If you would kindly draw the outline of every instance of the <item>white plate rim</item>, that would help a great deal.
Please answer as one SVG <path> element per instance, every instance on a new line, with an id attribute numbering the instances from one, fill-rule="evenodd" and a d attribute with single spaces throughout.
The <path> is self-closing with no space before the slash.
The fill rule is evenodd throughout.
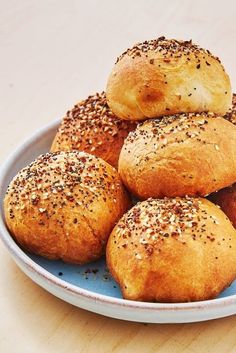
<path id="1" fill-rule="evenodd" d="M 12 238 L 4 222 L 4 216 L 1 208 L 0 227 L 0 237 L 8 250 L 16 262 L 22 264 L 23 268 L 25 265 L 29 271 L 32 271 L 43 279 L 57 287 L 60 290 L 65 290 L 74 295 L 90 300 L 94 300 L 102 304 L 108 304 L 117 308 L 125 308 L 129 310 L 154 311 L 158 312 L 163 311 L 168 311 L 172 312 L 181 311 L 185 312 L 190 311 L 215 310 L 219 309 L 226 306 L 233 306 L 235 309 L 231 314 L 232 315 L 236 313 L 236 299 L 236 294 L 226 297 L 203 301 L 183 303 L 152 303 L 136 301 L 132 301 L 124 299 L 112 297 L 94 292 L 78 287 L 55 276 L 36 263 L 29 257 L 25 254 Z M 29 145 L 34 141 L 38 139 L 50 129 L 56 129 L 60 121 L 57 119 L 43 127 L 33 134 L 15 149 L 5 161 L 0 168 L 0 190 L 3 190 L 3 181 L 10 169 L 17 155 L 20 155 L 25 149 Z M 227 316 L 225 315 L 219 315 L 217 317 Z"/>

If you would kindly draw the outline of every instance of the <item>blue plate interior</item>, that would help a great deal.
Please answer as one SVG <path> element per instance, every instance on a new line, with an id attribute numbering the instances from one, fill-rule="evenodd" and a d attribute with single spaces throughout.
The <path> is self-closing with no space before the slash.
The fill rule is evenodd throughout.
<path id="1" fill-rule="evenodd" d="M 61 261 L 56 261 L 48 260 L 36 255 L 28 254 L 28 255 L 32 260 L 52 274 L 61 279 L 80 288 L 88 290 L 101 294 L 117 298 L 122 298 L 121 292 L 118 285 L 114 280 L 106 267 L 105 258 L 100 259 L 102 260 L 85 265 L 73 265 L 67 264 Z M 218 296 L 220 298 L 225 297 L 236 294 L 236 279 L 231 285 Z"/>
<path id="2" fill-rule="evenodd" d="M 32 260 L 52 274 L 61 279 L 67 282 L 76 286 L 90 291 L 109 296 L 118 298 L 122 298 L 121 292 L 118 285 L 114 280 L 108 270 L 106 266 L 105 258 L 103 258 L 98 261 L 89 264 L 83 265 L 73 265 L 65 263 L 61 261 L 56 261 L 48 260 L 36 255 L 28 254 L 28 255 Z"/>

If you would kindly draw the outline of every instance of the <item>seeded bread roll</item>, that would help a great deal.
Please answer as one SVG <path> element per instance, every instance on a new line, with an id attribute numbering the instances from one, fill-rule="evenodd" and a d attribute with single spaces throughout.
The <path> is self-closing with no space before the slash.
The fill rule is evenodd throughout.
<path id="1" fill-rule="evenodd" d="M 109 234 L 116 223 L 129 206 L 129 201 L 116 170 L 101 159 L 83 152 L 74 151 L 68 152 L 48 153 L 39 157 L 28 166 L 21 170 L 11 182 L 7 191 L 4 202 L 5 216 L 8 227 L 16 241 L 27 250 L 50 259 L 61 259 L 67 262 L 80 264 L 96 260 L 103 254 Z"/>
<path id="2" fill-rule="evenodd" d="M 105 92 L 100 93 L 102 94 L 97 93 L 80 102 L 70 111 L 68 111 L 61 124 L 51 147 L 51 152 L 78 150 L 84 151 L 100 157 L 113 166 L 117 168 L 120 151 L 123 145 L 125 139 L 130 131 L 134 130 L 137 126 L 135 122 L 122 121 L 114 115 L 107 105 Z"/>
<path id="3" fill-rule="evenodd" d="M 218 191 L 218 192 L 209 195 L 209 199 L 213 202 L 220 206 L 221 208 L 231 221 L 236 229 L 236 183 L 231 186 Z"/>
<path id="4" fill-rule="evenodd" d="M 225 119 L 211 113 L 204 113 L 198 114 L 190 113 L 153 120 L 148 120 L 138 126 L 136 130 L 128 135 L 121 152 L 119 162 L 119 173 L 124 183 L 133 194 L 142 199 L 153 197 L 161 198 L 166 196 L 169 197 L 192 195 L 204 196 L 210 193 L 218 190 L 230 185 L 236 181 L 236 158 L 235 154 L 236 146 L 236 127 Z"/>
<path id="5" fill-rule="evenodd" d="M 236 125 L 236 94 L 233 94 L 232 105 L 228 113 L 224 116 L 225 118 L 226 119 L 232 123 Z"/>
<path id="6" fill-rule="evenodd" d="M 183 302 L 203 300 L 214 298 L 236 278 L 236 232 L 229 220 L 220 209 L 206 199 L 178 198 L 174 199 L 164 199 L 160 200 L 150 199 L 136 205 L 124 215 L 113 230 L 109 239 L 106 252 L 108 268 L 120 286 L 125 299 L 142 301 L 173 302 Z"/>
<path id="7" fill-rule="evenodd" d="M 211 111 L 223 115 L 229 110 L 232 98 L 230 80 L 219 59 L 211 54 L 208 50 L 203 49 L 189 41 L 183 41 L 172 39 L 169 40 L 164 37 L 137 44 L 122 54 L 118 59 L 109 77 L 106 90 L 108 103 L 113 112 L 121 119 L 134 120 L 140 120 L 168 115 L 172 115 L 177 113 Z"/>

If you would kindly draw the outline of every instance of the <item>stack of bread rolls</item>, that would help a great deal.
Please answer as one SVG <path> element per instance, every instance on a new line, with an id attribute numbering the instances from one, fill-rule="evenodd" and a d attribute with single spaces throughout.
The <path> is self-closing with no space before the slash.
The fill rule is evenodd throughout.
<path id="1" fill-rule="evenodd" d="M 49 153 L 41 156 L 20 171 L 9 185 L 4 202 L 7 225 L 16 241 L 27 250 L 45 257 L 80 264 L 96 260 L 106 252 L 107 265 L 114 278 L 119 284 L 124 298 L 131 300 L 167 302 L 180 302 L 204 300 L 214 298 L 236 278 L 236 165 L 235 149 L 236 145 L 235 96 L 232 103 L 230 80 L 219 58 L 189 41 L 161 38 L 137 44 L 119 56 L 108 80 L 106 92 L 97 93 L 78 103 L 63 118 L 53 142 Z"/>

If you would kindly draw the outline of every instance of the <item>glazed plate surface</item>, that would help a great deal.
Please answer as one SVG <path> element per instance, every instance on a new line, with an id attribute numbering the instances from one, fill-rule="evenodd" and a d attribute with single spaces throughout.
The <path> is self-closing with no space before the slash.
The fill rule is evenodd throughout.
<path id="1" fill-rule="evenodd" d="M 2 201 L 7 187 L 11 179 L 19 170 L 30 162 L 39 155 L 48 151 L 59 123 L 57 120 L 35 134 L 19 147 L 7 160 L 1 168 L 0 177 L 1 214 L 0 225 L 0 234 L 3 242 L 9 251 L 14 260 L 22 270 L 35 282 L 54 295 L 78 307 L 111 317 L 116 318 L 133 321 L 156 323 L 174 323 L 203 321 L 236 314 L 236 281 L 217 298 L 213 300 L 191 303 L 178 303 L 174 304 L 162 303 L 146 303 L 123 300 L 118 286 L 113 280 L 106 267 L 105 260 L 101 259 L 100 261 L 82 266 L 66 264 L 60 261 L 51 261 L 38 256 L 26 253 L 14 242 L 5 225 L 2 205 Z"/>

